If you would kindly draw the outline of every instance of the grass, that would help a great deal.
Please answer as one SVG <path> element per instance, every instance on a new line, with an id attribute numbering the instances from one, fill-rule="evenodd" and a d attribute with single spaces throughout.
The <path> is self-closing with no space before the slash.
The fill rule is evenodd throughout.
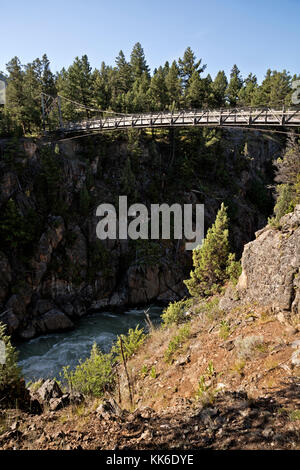
<path id="1" fill-rule="evenodd" d="M 182 348 L 184 344 L 190 336 L 190 325 L 186 324 L 178 330 L 178 334 L 173 337 L 169 343 L 164 355 L 165 362 L 169 363 L 170 364 L 174 361 L 174 357 Z"/>

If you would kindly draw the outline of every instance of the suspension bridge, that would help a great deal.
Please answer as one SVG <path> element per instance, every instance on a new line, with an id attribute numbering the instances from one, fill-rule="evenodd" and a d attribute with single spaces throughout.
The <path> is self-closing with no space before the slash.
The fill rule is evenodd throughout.
<path id="1" fill-rule="evenodd" d="M 201 126 L 208 127 L 249 127 L 253 128 L 284 127 L 300 127 L 300 107 L 273 109 L 268 107 L 260 108 L 227 108 L 217 109 L 168 111 L 147 113 L 131 114 L 124 114 L 90 108 L 80 104 L 59 96 L 54 99 L 48 108 L 46 100 L 47 95 L 42 96 L 42 102 L 43 120 L 46 119 L 47 114 L 56 105 L 58 110 L 59 124 L 58 130 L 62 131 L 64 135 L 74 134 L 80 132 L 106 131 L 138 128 L 161 128 Z M 102 116 L 93 118 L 76 120 L 75 122 L 64 122 L 62 117 L 61 104 L 62 98 L 88 112 L 97 112 L 102 114 Z"/>

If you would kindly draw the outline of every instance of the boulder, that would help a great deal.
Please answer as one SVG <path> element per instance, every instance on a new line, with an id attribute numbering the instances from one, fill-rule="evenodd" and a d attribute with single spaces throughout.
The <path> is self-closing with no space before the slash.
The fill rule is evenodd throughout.
<path id="1" fill-rule="evenodd" d="M 44 402 L 50 403 L 50 400 L 59 398 L 63 396 L 63 394 L 58 384 L 55 380 L 53 380 L 47 379 L 41 386 L 37 391 L 37 394 L 40 399 Z"/>
<path id="2" fill-rule="evenodd" d="M 56 331 L 72 329 L 74 326 L 73 322 L 61 311 L 57 309 L 52 309 L 44 314 L 37 322 L 40 327 L 43 331 L 47 331 L 51 332 Z"/>

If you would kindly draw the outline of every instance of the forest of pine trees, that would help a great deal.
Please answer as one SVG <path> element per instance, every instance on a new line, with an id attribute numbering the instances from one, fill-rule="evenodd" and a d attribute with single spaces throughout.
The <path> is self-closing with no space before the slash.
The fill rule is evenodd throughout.
<path id="1" fill-rule="evenodd" d="M 229 78 L 221 69 L 213 80 L 209 74 L 205 76 L 206 65 L 202 63 L 202 59 L 198 59 L 189 46 L 185 51 L 183 57 L 171 63 L 167 62 L 150 73 L 142 46 L 138 42 L 133 48 L 128 62 L 122 50 L 116 58 L 114 66 L 106 65 L 103 61 L 99 69 L 92 70 L 87 55 L 76 57 L 72 65 L 55 74 L 51 71 L 49 61 L 46 54 L 30 63 L 22 65 L 18 57 L 14 57 L 7 65 L 5 76 L 7 78 L 6 105 L 0 105 L 0 135 L 34 135 L 42 132 L 41 105 L 41 92 L 54 96 L 59 94 L 68 99 L 79 102 L 87 107 L 124 113 L 147 112 L 151 111 L 176 110 L 183 108 L 213 108 L 229 106 L 273 106 L 291 105 L 292 81 L 300 77 L 292 76 L 286 71 L 267 70 L 264 80 L 259 85 L 256 76 L 251 73 L 245 78 L 242 77 L 237 65 L 233 65 Z M 78 110 L 72 103 L 63 101 L 62 108 L 63 119 L 67 121 L 76 120 Z M 91 110 L 85 111 L 86 117 L 90 117 Z"/>

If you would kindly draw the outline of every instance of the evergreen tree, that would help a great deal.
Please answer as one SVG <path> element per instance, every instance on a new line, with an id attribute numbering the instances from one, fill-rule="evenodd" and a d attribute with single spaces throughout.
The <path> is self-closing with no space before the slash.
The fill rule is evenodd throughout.
<path id="1" fill-rule="evenodd" d="M 60 90 L 65 97 L 76 102 L 80 103 L 86 107 L 92 107 L 92 79 L 91 68 L 86 54 L 82 58 L 76 57 L 72 65 L 68 69 L 65 75 L 65 79 L 63 84 L 63 88 L 64 89 Z M 90 115 L 89 111 L 83 108 L 77 110 L 79 115 L 84 115 L 88 118 Z M 64 106 L 68 106 L 68 105 L 64 103 Z M 72 109 L 74 109 L 74 105 L 72 105 Z"/>
<path id="2" fill-rule="evenodd" d="M 167 98 L 170 109 L 175 110 L 180 108 L 181 98 L 181 82 L 179 76 L 179 69 L 175 60 L 173 62 L 167 73 L 165 80 L 167 92 Z"/>
<path id="3" fill-rule="evenodd" d="M 274 71 L 272 77 L 271 82 L 271 86 L 268 105 L 271 107 L 281 107 L 284 105 L 289 104 L 290 100 L 291 88 L 291 77 L 289 73 L 285 70 L 281 72 Z"/>
<path id="4" fill-rule="evenodd" d="M 163 72 L 165 79 L 168 74 L 170 69 L 170 65 L 168 61 L 166 61 L 163 67 Z"/>
<path id="5" fill-rule="evenodd" d="M 55 82 L 55 78 L 53 74 L 50 69 L 50 62 L 46 54 L 45 53 L 42 57 L 41 64 L 41 73 L 42 91 L 47 94 L 52 96 L 56 96 L 57 91 L 56 89 Z"/>
<path id="6" fill-rule="evenodd" d="M 184 281 L 189 291 L 192 296 L 206 296 L 217 292 L 226 279 L 227 275 L 226 271 L 233 258 L 229 251 L 228 228 L 228 221 L 227 210 L 223 202 L 217 214 L 216 220 L 212 227 L 208 231 L 206 237 L 201 247 L 193 250 L 193 263 L 194 269 L 191 273 L 191 279 Z"/>
<path id="7" fill-rule="evenodd" d="M 6 91 L 6 106 L 10 113 L 14 116 L 16 121 L 22 128 L 24 135 L 26 131 L 25 105 L 24 100 L 25 97 L 24 92 L 24 73 L 20 61 L 18 57 L 14 57 L 6 66 L 9 75 L 7 79 L 8 83 Z"/>
<path id="8" fill-rule="evenodd" d="M 146 62 L 144 51 L 140 43 L 138 41 L 134 46 L 132 51 L 131 54 L 130 64 L 132 68 L 133 77 L 134 81 L 140 78 L 145 74 L 149 77 L 150 76 L 149 72 L 149 68 Z"/>
<path id="9" fill-rule="evenodd" d="M 37 59 L 31 63 L 30 63 L 25 66 L 25 70 L 23 84 L 24 102 L 24 111 L 26 126 L 27 131 L 29 132 L 40 129 L 41 119 L 41 103 L 42 81 L 42 65 L 40 60 Z"/>
<path id="10" fill-rule="evenodd" d="M 162 67 L 159 67 L 157 71 L 153 76 L 151 80 L 149 89 L 148 93 L 150 100 L 150 106 L 153 111 L 160 111 L 164 110 L 167 104 L 167 89 L 165 77 L 164 72 Z"/>
<path id="11" fill-rule="evenodd" d="M 191 78 L 189 82 L 189 86 L 186 93 L 185 97 L 185 101 L 186 105 L 190 108 L 201 108 L 204 100 L 205 91 L 204 86 L 203 80 L 200 77 L 199 73 L 195 70 L 193 73 Z"/>
<path id="12" fill-rule="evenodd" d="M 212 88 L 214 99 L 214 103 L 216 107 L 221 107 L 225 106 L 226 101 L 225 96 L 225 94 L 228 84 L 227 78 L 225 72 L 222 70 L 223 71 L 219 71 L 215 78 L 215 79 L 212 84 Z"/>
<path id="13" fill-rule="evenodd" d="M 100 70 L 95 69 L 92 75 L 92 89 L 93 101 L 95 104 L 95 106 L 105 110 L 109 109 L 111 105 L 112 95 L 111 77 L 112 73 L 112 69 L 103 62 L 102 62 Z"/>
<path id="14" fill-rule="evenodd" d="M 251 106 L 251 105 L 255 91 L 256 93 L 257 87 L 257 80 L 256 76 L 251 73 L 250 73 L 246 79 L 245 80 L 244 85 L 240 90 L 238 96 L 238 101 L 241 106 Z"/>
<path id="15" fill-rule="evenodd" d="M 135 80 L 133 87 L 131 91 L 127 93 L 126 98 L 126 106 L 129 112 L 146 112 L 150 110 L 150 101 L 148 92 L 150 79 L 145 72 L 141 77 Z"/>
<path id="16" fill-rule="evenodd" d="M 200 75 L 205 69 L 206 65 L 201 66 L 202 58 L 197 61 L 195 55 L 190 47 L 185 50 L 183 58 L 178 60 L 179 64 L 179 70 L 183 85 L 184 88 L 188 88 L 189 84 L 194 72 L 196 72 Z"/>
<path id="17" fill-rule="evenodd" d="M 230 106 L 235 106 L 237 105 L 239 93 L 243 85 L 243 81 L 240 75 L 240 72 L 237 66 L 238 65 L 234 65 L 231 71 L 230 78 L 230 80 L 226 91 L 226 95 L 229 102 Z"/>
<path id="18" fill-rule="evenodd" d="M 115 62 L 116 62 L 117 69 L 118 75 L 117 73 L 118 92 L 123 93 L 127 93 L 130 89 L 132 85 L 132 72 L 130 64 L 127 62 L 124 54 L 122 50 L 121 50 L 118 55 Z"/>
<path id="19" fill-rule="evenodd" d="M 268 105 L 270 101 L 270 95 L 272 83 L 272 73 L 271 69 L 267 69 L 266 75 L 261 85 L 254 91 L 251 103 L 251 106 L 268 106 Z"/>

